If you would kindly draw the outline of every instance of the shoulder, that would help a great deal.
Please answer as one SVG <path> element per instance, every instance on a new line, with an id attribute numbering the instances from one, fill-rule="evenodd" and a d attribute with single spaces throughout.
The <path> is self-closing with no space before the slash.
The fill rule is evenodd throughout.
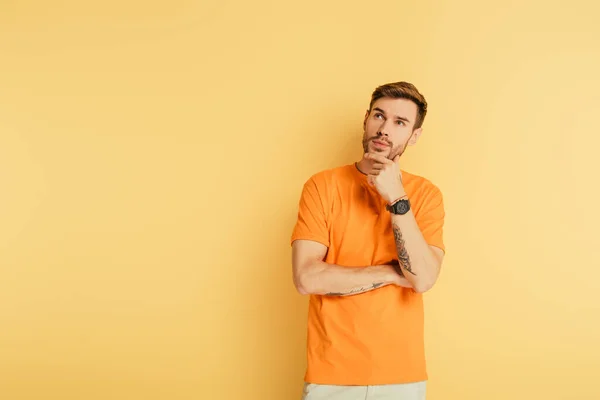
<path id="1" fill-rule="evenodd" d="M 352 175 L 351 167 L 354 167 L 351 165 L 345 165 L 320 171 L 310 176 L 305 182 L 305 186 L 315 186 L 320 189 L 325 189 L 332 186 L 349 179 L 351 179 Z"/>
<path id="2" fill-rule="evenodd" d="M 429 179 L 422 176 L 418 175 L 402 170 L 403 182 L 404 180 L 407 191 L 411 193 L 413 198 L 415 197 L 423 201 L 439 199 L 441 200 L 443 196 L 441 189 L 433 182 Z"/>

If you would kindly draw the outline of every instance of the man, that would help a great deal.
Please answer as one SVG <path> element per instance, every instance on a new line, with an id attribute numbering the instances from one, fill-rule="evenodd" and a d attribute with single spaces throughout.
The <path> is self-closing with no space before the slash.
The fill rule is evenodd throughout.
<path id="1" fill-rule="evenodd" d="M 411 84 L 404 81 L 380 86 L 372 93 L 371 102 L 364 118 L 363 155 L 359 162 L 316 173 L 304 184 L 299 205 L 298 218 L 292 234 L 293 281 L 299 293 L 310 295 L 308 321 L 307 354 L 307 370 L 305 376 L 304 400 L 425 399 L 427 376 L 424 349 L 423 305 L 422 294 L 431 288 L 437 280 L 445 252 L 442 233 L 445 215 L 441 191 L 428 180 L 400 169 L 399 159 L 408 146 L 415 145 L 422 133 L 422 126 L 427 110 L 426 98 Z"/>

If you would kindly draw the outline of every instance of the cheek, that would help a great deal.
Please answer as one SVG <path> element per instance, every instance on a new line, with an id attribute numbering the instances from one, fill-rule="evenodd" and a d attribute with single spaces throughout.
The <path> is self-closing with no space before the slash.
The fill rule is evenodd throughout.
<path id="1" fill-rule="evenodd" d="M 392 135 L 392 139 L 395 144 L 402 144 L 406 142 L 409 138 L 410 137 L 410 133 L 405 129 L 399 129 Z"/>
<path id="2" fill-rule="evenodd" d="M 396 135 L 389 137 L 389 141 L 392 143 L 392 147 L 393 149 L 397 149 L 403 146 L 406 141 L 406 139 L 404 136 L 400 135 Z"/>
<path id="3" fill-rule="evenodd" d="M 378 129 L 378 124 L 374 121 L 370 119 L 366 122 L 365 128 L 365 132 L 368 136 L 372 136 L 376 134 Z"/>

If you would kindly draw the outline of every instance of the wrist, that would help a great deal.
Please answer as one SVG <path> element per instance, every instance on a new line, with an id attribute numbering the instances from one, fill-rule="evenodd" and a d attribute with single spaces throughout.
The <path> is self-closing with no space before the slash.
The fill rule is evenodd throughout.
<path id="1" fill-rule="evenodd" d="M 399 178 L 391 191 L 387 194 L 384 198 L 389 205 L 401 198 L 406 196 L 406 192 L 400 179 Z"/>
<path id="2" fill-rule="evenodd" d="M 401 190 L 395 191 L 392 195 L 384 197 L 387 203 L 390 206 L 400 200 L 408 197 L 405 191 L 403 189 Z"/>
<path id="3" fill-rule="evenodd" d="M 386 283 L 391 284 L 396 284 L 396 285 L 400 283 L 401 275 L 400 276 L 393 265 L 388 264 L 380 266 L 382 269 L 383 278 Z"/>

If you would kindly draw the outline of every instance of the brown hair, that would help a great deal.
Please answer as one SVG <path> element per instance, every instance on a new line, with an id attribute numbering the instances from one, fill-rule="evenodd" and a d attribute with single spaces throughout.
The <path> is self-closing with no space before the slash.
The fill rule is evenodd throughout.
<path id="1" fill-rule="evenodd" d="M 377 87 L 372 94 L 371 101 L 369 107 L 369 112 L 372 108 L 374 103 L 380 98 L 387 97 L 399 99 L 399 98 L 406 99 L 413 101 L 418 106 L 417 117 L 413 129 L 417 129 L 421 127 L 427 112 L 427 103 L 424 97 L 413 84 L 406 82 L 396 82 L 394 83 L 390 83 Z"/>

